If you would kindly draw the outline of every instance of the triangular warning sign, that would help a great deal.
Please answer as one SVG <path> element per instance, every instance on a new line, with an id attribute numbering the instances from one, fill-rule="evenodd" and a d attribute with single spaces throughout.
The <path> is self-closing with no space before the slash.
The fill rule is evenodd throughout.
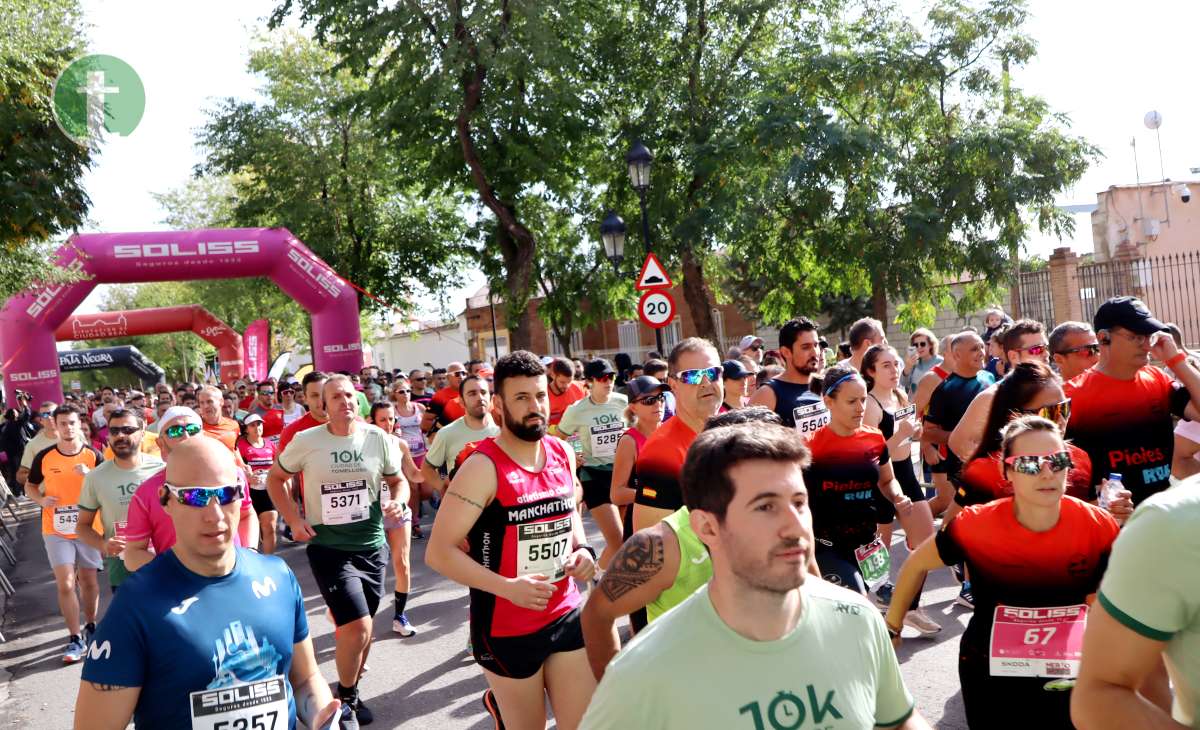
<path id="1" fill-rule="evenodd" d="M 640 291 L 672 287 L 673 284 L 661 263 L 653 253 L 648 253 L 640 273 L 636 289 Z"/>

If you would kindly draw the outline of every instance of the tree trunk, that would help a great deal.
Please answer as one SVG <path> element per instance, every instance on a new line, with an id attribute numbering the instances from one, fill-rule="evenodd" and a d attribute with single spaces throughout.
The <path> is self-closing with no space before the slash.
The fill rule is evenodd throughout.
<path id="1" fill-rule="evenodd" d="M 532 336 L 533 328 L 533 311 L 529 304 L 529 295 L 533 277 L 534 245 L 531 238 L 527 241 L 515 240 L 504 227 L 497 227 L 496 238 L 501 250 L 506 274 L 505 285 L 505 309 L 509 351 L 524 350 L 537 351 L 533 346 Z"/>
<path id="2" fill-rule="evenodd" d="M 712 315 L 711 297 L 705 279 L 701 263 L 697 258 L 689 245 L 684 245 L 681 250 L 682 280 L 683 294 L 691 315 L 698 336 L 707 339 L 717 347 L 720 355 L 724 357 L 724 345 L 718 341 L 716 327 Z"/>
<path id="3" fill-rule="evenodd" d="M 889 322 L 888 297 L 881 277 L 873 274 L 872 279 L 871 308 L 872 308 L 872 317 L 881 321 L 886 329 Z"/>

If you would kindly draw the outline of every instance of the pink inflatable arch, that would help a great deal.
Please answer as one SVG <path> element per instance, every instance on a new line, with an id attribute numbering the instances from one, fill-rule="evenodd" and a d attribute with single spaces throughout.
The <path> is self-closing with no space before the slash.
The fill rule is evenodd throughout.
<path id="1" fill-rule="evenodd" d="M 311 314 L 314 366 L 323 371 L 358 371 L 363 363 L 357 299 L 354 290 L 285 228 L 254 228 L 76 235 L 58 253 L 58 265 L 87 273 L 91 278 L 76 283 L 39 287 L 10 298 L 0 313 L 0 359 L 6 397 L 12 403 L 17 388 L 31 393 L 34 402 L 62 399 L 62 391 L 54 333 L 97 284 L 267 276 Z"/>

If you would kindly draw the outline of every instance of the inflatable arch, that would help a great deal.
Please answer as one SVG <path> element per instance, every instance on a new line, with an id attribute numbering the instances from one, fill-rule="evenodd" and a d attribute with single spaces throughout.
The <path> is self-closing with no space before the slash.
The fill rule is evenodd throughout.
<path id="1" fill-rule="evenodd" d="M 165 371 L 132 345 L 112 347 L 61 351 L 57 353 L 60 369 L 64 372 L 113 368 L 125 368 L 137 376 L 143 387 L 150 387 L 157 383 L 165 381 Z"/>
<path id="2" fill-rule="evenodd" d="M 191 331 L 218 349 L 219 375 L 222 382 L 231 383 L 244 375 L 243 348 L 243 337 L 206 309 L 198 305 L 114 311 L 71 316 L 58 327 L 55 333 L 56 341 L 90 340 L 185 331 Z"/>
<path id="3" fill-rule="evenodd" d="M 363 366 L 357 297 L 350 286 L 285 228 L 246 228 L 181 231 L 76 235 L 58 251 L 58 265 L 82 272 L 91 278 L 79 282 L 38 287 L 9 299 L 0 313 L 0 365 L 3 372 L 5 392 L 11 403 L 16 388 L 31 392 L 34 402 L 61 399 L 62 395 L 54 333 L 97 284 L 266 276 L 311 314 L 314 367 L 328 371 L 357 371 Z"/>

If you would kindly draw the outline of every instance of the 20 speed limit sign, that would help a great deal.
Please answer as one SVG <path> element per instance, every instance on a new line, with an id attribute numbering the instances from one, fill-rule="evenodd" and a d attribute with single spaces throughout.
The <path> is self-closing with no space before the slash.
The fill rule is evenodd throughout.
<path id="1" fill-rule="evenodd" d="M 665 291 L 647 291 L 640 298 L 638 307 L 640 320 L 651 328 L 662 328 L 668 325 L 675 316 L 675 303 L 671 296 Z"/>

